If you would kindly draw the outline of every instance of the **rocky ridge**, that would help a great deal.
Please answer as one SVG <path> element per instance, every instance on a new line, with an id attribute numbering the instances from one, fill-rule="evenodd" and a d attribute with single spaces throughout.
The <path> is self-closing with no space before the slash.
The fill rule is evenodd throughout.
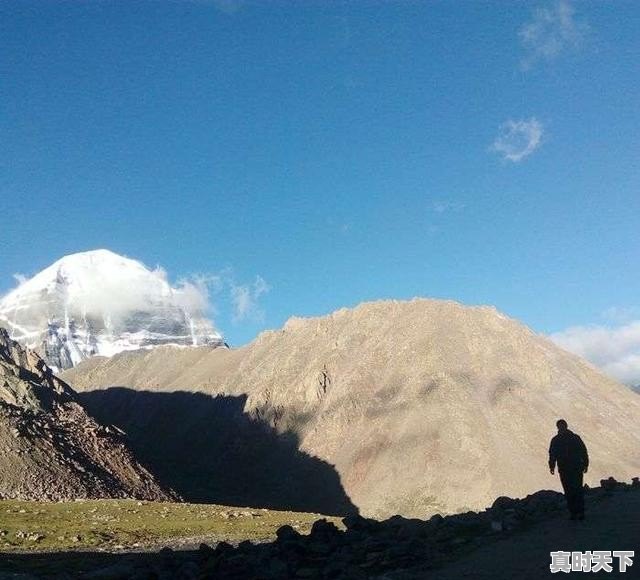
<path id="1" fill-rule="evenodd" d="M 115 427 L 101 425 L 88 416 L 78 401 L 75 392 L 65 383 L 53 375 L 52 371 L 35 352 L 23 348 L 16 342 L 10 339 L 7 331 L 0 327 L 0 499 L 58 500 L 80 498 L 133 497 L 162 500 L 173 497 L 159 486 L 149 472 L 138 464 L 127 447 L 123 433 Z"/>

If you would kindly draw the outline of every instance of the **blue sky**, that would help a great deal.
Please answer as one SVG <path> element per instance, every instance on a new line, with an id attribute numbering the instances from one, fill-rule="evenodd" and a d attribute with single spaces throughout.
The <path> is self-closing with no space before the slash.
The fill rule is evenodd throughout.
<path id="1" fill-rule="evenodd" d="M 15 286 L 14 273 L 32 274 L 65 254 L 103 247 L 166 269 L 171 278 L 225 273 L 228 288 L 212 295 L 218 325 L 234 344 L 246 343 L 262 329 L 278 327 L 291 315 L 319 315 L 366 300 L 420 296 L 456 299 L 469 304 L 491 304 L 545 334 L 593 324 L 615 330 L 640 320 L 640 197 L 639 193 L 640 7 L 637 2 L 379 2 L 93 1 L 1 2 L 0 7 L 0 294 Z M 241 313 L 230 289 L 240 287 L 246 300 Z"/>

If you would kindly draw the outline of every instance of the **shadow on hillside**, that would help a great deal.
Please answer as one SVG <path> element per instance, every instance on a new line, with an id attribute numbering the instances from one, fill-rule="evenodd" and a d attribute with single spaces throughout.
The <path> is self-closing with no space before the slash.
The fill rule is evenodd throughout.
<path id="1" fill-rule="evenodd" d="M 358 512 L 341 485 L 339 476 L 332 465 L 298 450 L 298 437 L 294 434 L 278 434 L 270 427 L 244 413 L 246 396 L 211 396 L 203 393 L 183 392 L 162 393 L 134 390 L 122 387 L 79 393 L 82 404 L 99 422 L 116 425 L 128 434 L 129 443 L 138 458 L 156 477 L 161 484 L 171 487 L 187 501 L 193 502 L 323 513 L 329 515 L 344 515 Z"/>

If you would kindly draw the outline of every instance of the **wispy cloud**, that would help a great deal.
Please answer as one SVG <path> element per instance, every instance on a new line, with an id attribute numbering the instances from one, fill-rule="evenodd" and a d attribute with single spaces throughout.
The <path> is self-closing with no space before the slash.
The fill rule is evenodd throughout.
<path id="1" fill-rule="evenodd" d="M 261 297 L 270 291 L 270 287 L 262 277 L 257 275 L 253 284 L 237 285 L 231 282 L 231 298 L 234 310 L 233 315 L 233 321 L 238 322 L 247 320 L 251 320 L 259 322 L 264 319 L 264 312 L 260 306 L 259 302 Z"/>
<path id="2" fill-rule="evenodd" d="M 213 314 L 217 312 L 216 303 L 225 303 L 231 307 L 230 318 L 235 323 L 247 321 L 260 322 L 264 320 L 265 313 L 260 304 L 260 298 L 272 289 L 261 275 L 257 275 L 252 283 L 241 284 L 237 283 L 235 274 L 232 268 L 227 268 L 215 274 L 195 274 L 178 280 L 178 287 L 182 296 L 192 307 Z"/>
<path id="3" fill-rule="evenodd" d="M 640 384 L 640 320 L 635 320 L 616 327 L 597 325 L 571 327 L 563 331 L 551 335 L 550 338 L 560 346 L 571 352 L 583 357 L 602 369 L 606 373 L 624 383 L 636 385 Z"/>
<path id="4" fill-rule="evenodd" d="M 583 20 L 576 19 L 574 9 L 569 0 L 559 0 L 551 5 L 535 10 L 531 19 L 521 27 L 518 33 L 525 55 L 521 61 L 522 68 L 526 70 L 541 61 L 550 61 L 555 59 L 563 53 L 577 50 L 584 42 L 585 38 L 589 31 L 589 25 Z"/>
<path id="5" fill-rule="evenodd" d="M 504 160 L 518 163 L 530 155 L 541 146 L 544 129 L 542 123 L 538 121 L 534 116 L 528 120 L 509 120 L 501 125 L 499 134 L 494 141 L 491 147 L 491 150 L 500 154 Z"/>
<path id="6" fill-rule="evenodd" d="M 211 296 L 220 292 L 223 287 L 223 279 L 220 275 L 214 274 L 197 274 L 178 279 L 177 286 L 179 293 L 179 301 L 190 309 L 213 316 L 216 310 Z"/>
<path id="7" fill-rule="evenodd" d="M 430 210 L 437 214 L 443 214 L 449 212 L 460 212 L 466 207 L 464 203 L 456 200 L 441 199 L 437 199 L 432 201 L 430 205 Z"/>

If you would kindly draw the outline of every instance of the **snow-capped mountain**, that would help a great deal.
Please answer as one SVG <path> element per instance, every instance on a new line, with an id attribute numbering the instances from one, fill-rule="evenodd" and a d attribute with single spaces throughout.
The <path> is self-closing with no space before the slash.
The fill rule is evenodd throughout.
<path id="1" fill-rule="evenodd" d="M 56 369 L 70 368 L 84 359 L 97 354 L 111 356 L 122 351 L 170 344 L 188 346 L 208 345 L 219 346 L 224 341 L 205 315 L 207 303 L 205 294 L 195 285 L 186 283 L 174 288 L 168 283 L 166 274 L 162 269 L 150 270 L 138 261 L 121 256 L 107 250 L 96 250 L 66 256 L 19 285 L 0 300 L 0 326 L 6 327 L 13 339 L 37 351 Z"/>

